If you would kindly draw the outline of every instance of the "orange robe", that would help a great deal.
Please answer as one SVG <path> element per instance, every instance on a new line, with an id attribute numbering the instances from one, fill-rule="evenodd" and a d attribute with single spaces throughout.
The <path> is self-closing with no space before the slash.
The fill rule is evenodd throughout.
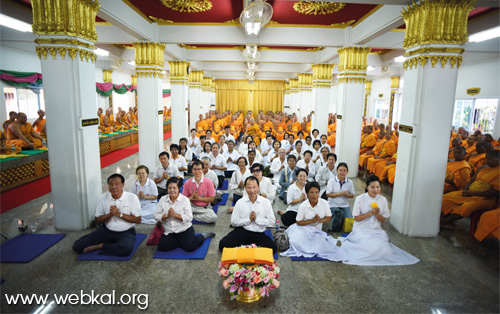
<path id="1" fill-rule="evenodd" d="M 482 241 L 487 238 L 495 237 L 500 240 L 500 208 L 499 208 L 486 212 L 482 214 L 476 229 L 474 236 L 478 241 Z"/>
<path id="2" fill-rule="evenodd" d="M 444 188 L 444 194 L 461 189 L 465 188 L 465 185 L 470 181 L 471 175 L 472 170 L 467 161 L 463 160 L 464 161 L 453 161 L 448 163 L 446 173 L 446 179 L 454 179 L 454 184 L 446 183 L 445 181 Z"/>
<path id="3" fill-rule="evenodd" d="M 474 211 L 492 209 L 495 205 L 496 201 L 496 197 L 491 197 L 487 198 L 482 196 L 475 196 L 467 197 L 462 195 L 463 190 L 460 190 L 444 194 L 442 205 L 442 212 L 445 214 L 457 214 L 468 218 Z M 477 175 L 475 181 L 483 181 L 489 184 L 496 190 L 500 190 L 500 166 L 490 167 L 480 170 Z"/>
<path id="4" fill-rule="evenodd" d="M 206 120 L 202 120 L 197 123 L 197 132 L 196 136 L 199 137 L 203 135 L 205 135 L 205 133 L 208 128 L 208 124 Z"/>
<path id="5" fill-rule="evenodd" d="M 360 155 L 365 153 L 375 146 L 378 140 L 377 136 L 375 134 L 371 133 L 372 134 L 367 134 L 363 135 L 361 142 L 361 144 Z"/>
<path id="6" fill-rule="evenodd" d="M 472 146 L 467 146 L 466 149 L 466 155 L 469 155 L 476 150 L 476 146 L 474 145 Z"/>
<path id="7" fill-rule="evenodd" d="M 268 120 L 263 126 L 263 130 L 266 131 L 272 131 L 273 127 L 273 123 L 272 122 Z"/>
<path id="8" fill-rule="evenodd" d="M 108 134 L 106 133 L 111 133 L 112 131 L 112 127 L 106 127 L 104 124 L 103 119 L 103 115 L 100 115 L 99 119 L 100 125 L 101 127 L 105 129 L 106 130 L 102 133 Z"/>
<path id="9" fill-rule="evenodd" d="M 387 155 L 391 156 L 396 153 L 397 149 L 395 142 L 391 139 L 392 140 L 386 140 L 383 145 L 380 153 L 379 156 Z M 381 162 L 385 163 L 387 161 L 392 157 L 386 157 L 378 159 L 373 158 L 375 157 L 369 157 L 367 163 L 367 170 L 371 172 L 374 172 L 376 165 Z"/>
<path id="10" fill-rule="evenodd" d="M 490 143 L 492 146 L 494 148 L 499 146 L 499 142 L 496 140 L 491 141 Z"/>
<path id="11" fill-rule="evenodd" d="M 395 164 L 387 165 L 387 162 L 391 162 L 396 160 L 397 156 L 397 153 L 395 153 L 390 159 L 390 160 L 384 162 L 378 163 L 377 163 L 375 167 L 374 174 L 379 177 L 382 181 L 388 178 L 388 170 L 395 167 Z"/>
<path id="12" fill-rule="evenodd" d="M 130 129 L 130 128 L 121 123 L 117 117 L 117 120 L 115 121 L 115 125 L 117 129 L 121 129 L 123 126 L 123 130 L 127 130 Z M 120 119 L 126 119 L 125 115 L 123 118 Z"/>
<path id="13" fill-rule="evenodd" d="M 254 123 L 254 124 L 248 127 L 248 135 L 252 136 L 257 146 L 260 142 L 260 136 L 262 132 L 261 131 L 258 124 Z"/>
<path id="14" fill-rule="evenodd" d="M 366 153 L 365 153 L 359 157 L 359 163 L 360 167 L 364 167 L 364 166 L 367 162 L 368 159 L 373 157 L 377 155 L 382 149 L 382 147 L 386 140 L 384 139 L 378 141 L 372 151 L 374 153 L 369 155 L 368 156 L 368 152 Z"/>
<path id="15" fill-rule="evenodd" d="M 390 165 L 391 168 L 388 169 L 387 174 L 389 183 L 394 184 L 395 179 L 396 165 L 395 163 L 394 165 Z"/>
<path id="16" fill-rule="evenodd" d="M 305 131 L 303 132 L 308 134 L 306 135 L 305 133 L 304 136 L 305 137 L 311 134 L 311 121 L 308 121 L 305 126 Z"/>
<path id="17" fill-rule="evenodd" d="M 28 121 L 20 126 L 20 130 L 24 137 L 33 144 L 35 149 L 43 147 L 42 140 L 38 138 L 32 137 L 32 132 L 35 132 L 32 126 Z M 7 129 L 7 135 L 6 146 L 10 148 L 13 144 L 17 148 L 24 148 L 29 147 L 28 143 L 21 139 L 19 139 L 14 135 L 10 129 Z"/>
<path id="18" fill-rule="evenodd" d="M 43 126 L 46 122 L 46 119 L 43 119 L 40 121 L 35 125 L 34 126 L 35 131 L 38 133 L 42 132 Z"/>
<path id="19" fill-rule="evenodd" d="M 479 154 L 471 156 L 468 161 L 474 166 L 474 171 L 475 171 L 481 166 L 485 163 L 485 157 L 486 153 L 481 153 L 483 154 Z"/>
<path id="20" fill-rule="evenodd" d="M 297 133 L 301 130 L 301 125 L 298 121 L 293 123 L 292 123 L 290 132 L 294 134 L 295 136 L 296 137 L 297 137 Z"/>

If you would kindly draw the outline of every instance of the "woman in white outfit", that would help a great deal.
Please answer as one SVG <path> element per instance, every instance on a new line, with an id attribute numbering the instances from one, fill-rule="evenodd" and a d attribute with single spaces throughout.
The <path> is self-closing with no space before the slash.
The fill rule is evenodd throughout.
<path id="1" fill-rule="evenodd" d="M 148 178 L 149 172 L 149 168 L 143 165 L 141 165 L 136 168 L 136 174 L 138 179 L 134 181 L 129 191 L 137 195 L 139 199 L 141 206 L 141 223 L 146 224 L 154 224 L 155 222 L 154 214 L 156 210 L 157 206 L 158 191 L 156 185 L 154 181 Z"/>

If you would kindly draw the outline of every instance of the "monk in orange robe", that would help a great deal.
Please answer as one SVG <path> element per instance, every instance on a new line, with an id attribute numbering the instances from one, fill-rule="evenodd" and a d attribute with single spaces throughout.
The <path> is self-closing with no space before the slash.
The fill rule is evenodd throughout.
<path id="1" fill-rule="evenodd" d="M 385 132 L 381 130 L 378 134 L 378 140 L 373 148 L 362 155 L 360 155 L 359 160 L 359 166 L 363 169 L 366 164 L 368 159 L 376 156 L 381 153 L 383 146 L 383 145 L 386 141 L 385 136 Z"/>
<path id="2" fill-rule="evenodd" d="M 44 124 L 45 126 L 46 120 L 44 117 L 45 116 L 45 112 L 41 109 L 37 112 L 39 117 L 33 122 L 34 131 L 39 133 L 42 131 L 43 127 Z"/>
<path id="3" fill-rule="evenodd" d="M 121 112 L 117 113 L 117 116 L 115 121 L 115 125 L 118 129 L 127 130 L 131 128 L 131 127 L 128 123 L 126 117 L 126 113 L 123 109 Z"/>
<path id="4" fill-rule="evenodd" d="M 98 108 L 97 115 L 99 119 L 99 130 L 103 133 L 107 133 L 103 123 L 103 116 L 104 118 L 103 110 L 102 108 Z"/>
<path id="5" fill-rule="evenodd" d="M 389 160 L 393 154 L 395 154 L 397 150 L 396 144 L 392 139 L 392 131 L 390 131 L 385 133 L 385 141 L 382 145 L 382 148 L 380 152 L 374 157 L 368 159 L 367 162 L 367 170 L 370 172 L 374 172 L 377 164 L 382 162 L 383 163 Z"/>
<path id="6" fill-rule="evenodd" d="M 370 150 L 376 145 L 377 141 L 377 136 L 373 134 L 373 126 L 369 125 L 363 128 L 364 135 L 362 136 L 360 148 L 360 155 L 364 154 Z"/>
<path id="7" fill-rule="evenodd" d="M 19 112 L 16 121 L 12 123 L 8 126 L 7 133 L 6 147 L 10 147 L 13 145 L 16 147 L 34 149 L 41 148 L 43 139 L 37 132 L 35 132 L 31 124 L 27 121 L 27 117 L 25 113 Z"/>
<path id="8" fill-rule="evenodd" d="M 130 106 L 128 114 L 127 112 L 125 116 L 126 117 L 126 121 L 132 129 L 133 128 L 137 126 L 137 125 L 134 118 L 135 118 L 133 112 L 133 108 L 131 107 Z"/>
<path id="9" fill-rule="evenodd" d="M 102 123 L 105 131 L 103 132 L 106 133 L 112 133 L 115 129 L 115 124 L 111 108 L 108 108 L 105 113 L 106 113 L 102 118 Z"/>
<path id="10" fill-rule="evenodd" d="M 448 159 L 454 159 L 454 154 L 453 152 L 455 147 L 462 147 L 461 144 L 462 142 L 460 138 L 458 137 L 452 139 L 452 147 L 449 151 Z"/>
<path id="11" fill-rule="evenodd" d="M 444 194 L 465 188 L 466 185 L 470 180 L 472 170 L 468 162 L 464 160 L 465 158 L 465 149 L 461 146 L 455 147 L 453 152 L 454 156 L 454 161 L 448 162 L 447 167 L 444 188 Z"/>
<path id="12" fill-rule="evenodd" d="M 474 212 L 480 210 L 486 210 L 494 208 L 500 189 L 500 150 L 491 150 L 486 153 L 486 165 L 479 168 L 472 178 L 467 184 L 463 190 L 456 191 L 448 193 L 443 196 L 441 221 L 440 222 L 442 227 L 453 228 L 452 222 L 465 217 L 469 217 Z"/>
<path id="13" fill-rule="evenodd" d="M 388 172 L 391 168 L 395 168 L 396 165 L 397 153 L 394 153 L 388 161 L 384 162 L 377 163 L 373 172 L 375 175 L 379 177 L 382 181 L 388 178 Z"/>
<path id="14" fill-rule="evenodd" d="M 327 142 L 330 147 L 334 147 L 336 143 L 336 133 L 337 121 L 336 116 L 335 114 L 329 122 L 328 127 Z"/>
<path id="15" fill-rule="evenodd" d="M 307 137 L 309 135 L 311 135 L 311 127 L 312 119 L 311 115 L 308 115 L 307 120 L 306 124 L 305 122 L 304 136 Z"/>
<path id="16" fill-rule="evenodd" d="M 459 134 L 462 140 L 462 146 L 467 147 L 467 139 L 469 135 L 468 131 L 464 130 L 460 133 Z"/>
<path id="17" fill-rule="evenodd" d="M 479 241 L 483 241 L 485 239 L 494 238 L 500 239 L 500 208 L 496 208 L 496 209 L 488 211 L 482 214 L 477 227 L 474 237 Z"/>
<path id="18" fill-rule="evenodd" d="M 12 112 L 9 112 L 9 119 L 5 121 L 4 121 L 3 125 L 3 129 L 5 134 L 7 133 L 8 126 L 12 123 L 17 119 L 18 113 L 14 111 L 10 111 Z"/>
<path id="19" fill-rule="evenodd" d="M 476 146 L 475 146 L 478 139 L 477 136 L 473 135 L 472 135 L 467 138 L 467 146 L 465 146 L 466 150 L 466 156 L 468 156 L 473 152 L 476 150 Z"/>
<path id="20" fill-rule="evenodd" d="M 395 177 L 396 167 L 394 163 L 394 167 L 392 167 L 387 171 L 388 181 L 390 184 L 394 184 L 395 180 Z"/>
<path id="21" fill-rule="evenodd" d="M 492 149 L 491 145 L 488 142 L 484 141 L 478 141 L 476 145 L 476 151 L 467 157 L 467 162 L 473 166 L 473 170 L 475 171 L 481 166 L 484 164 L 487 151 Z"/>
<path id="22" fill-rule="evenodd" d="M 491 134 L 485 134 L 484 136 L 484 140 L 490 143 L 493 149 L 494 148 L 499 147 L 499 142 L 496 140 L 494 140 Z"/>
<path id="23" fill-rule="evenodd" d="M 288 128 L 289 132 L 289 133 L 293 133 L 295 137 L 297 137 L 297 133 L 301 130 L 301 125 L 296 119 L 296 117 L 293 117 L 291 122 Z"/>
<path id="24" fill-rule="evenodd" d="M 258 124 L 256 124 L 254 118 L 250 118 L 250 121 L 246 128 L 247 129 L 246 133 L 252 137 L 256 143 L 256 145 L 259 145 L 260 141 L 260 137 L 262 132 L 260 129 Z"/>
<path id="25" fill-rule="evenodd" d="M 201 114 L 199 115 L 199 119 L 196 123 L 196 128 L 197 132 L 196 136 L 199 138 L 200 136 L 205 135 L 205 133 L 208 128 L 208 124 L 204 118 L 203 120 L 203 115 Z"/>

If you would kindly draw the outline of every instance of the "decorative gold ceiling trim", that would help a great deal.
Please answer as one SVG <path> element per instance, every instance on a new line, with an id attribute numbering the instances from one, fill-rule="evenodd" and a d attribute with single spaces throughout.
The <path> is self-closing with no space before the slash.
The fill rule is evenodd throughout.
<path id="1" fill-rule="evenodd" d="M 202 49 L 223 50 L 240 50 L 245 49 L 245 46 L 241 45 L 234 46 L 230 47 L 199 47 L 195 45 L 177 44 L 179 48 L 192 49 Z M 259 50 L 269 50 L 290 51 L 299 51 L 312 52 L 321 51 L 325 49 L 327 47 L 306 48 L 308 49 L 298 48 L 275 48 L 265 47 L 259 46 Z"/>
<path id="2" fill-rule="evenodd" d="M 343 29 L 354 24 L 357 20 L 350 20 L 346 22 L 336 23 L 328 25 L 316 24 L 282 24 L 278 22 L 272 20 L 263 27 L 294 27 L 315 28 L 336 28 Z"/>
<path id="3" fill-rule="evenodd" d="M 293 7 L 296 12 L 307 15 L 323 15 L 335 13 L 340 11 L 345 8 L 346 4 L 345 3 L 327 2 L 300 1 L 294 4 Z"/>
<path id="4" fill-rule="evenodd" d="M 400 32 L 405 33 L 406 31 L 406 29 L 397 29 L 397 28 L 390 31 L 391 32 Z"/>
<path id="5" fill-rule="evenodd" d="M 373 51 L 369 52 L 369 55 L 384 55 L 392 51 L 393 50 L 388 49 L 388 50 L 377 51 Z"/>
<path id="6" fill-rule="evenodd" d="M 212 9 L 212 4 L 210 0 L 159 0 L 160 3 L 167 8 L 176 11 L 190 13 L 198 13 L 208 11 Z"/>
<path id="7" fill-rule="evenodd" d="M 114 46 L 120 49 L 134 49 L 134 47 L 132 46 L 128 46 L 121 44 L 111 44 Z"/>
<path id="8" fill-rule="evenodd" d="M 138 14 L 145 19 L 148 23 L 152 24 L 154 22 L 148 18 L 144 13 L 135 6 L 128 0 L 122 0 L 122 2 L 126 4 L 128 6 Z"/>
<path id="9" fill-rule="evenodd" d="M 355 22 L 352 26 L 354 27 L 361 23 L 362 22 L 367 18 L 369 17 L 382 7 L 384 5 L 378 5 L 370 11 L 361 18 Z"/>
<path id="10" fill-rule="evenodd" d="M 187 49 L 206 49 L 229 50 L 241 50 L 245 48 L 245 46 L 241 45 L 229 47 L 199 47 L 195 45 L 178 44 L 179 47 Z"/>
<path id="11" fill-rule="evenodd" d="M 490 12 L 480 16 L 471 18 L 468 22 L 468 24 L 474 23 L 481 20 L 491 16 L 494 15 L 498 15 L 500 9 L 498 8 L 495 9 L 497 10 L 493 10 Z"/>
<path id="12" fill-rule="evenodd" d="M 101 26 L 106 25 L 113 25 L 111 23 L 107 22 L 95 22 L 96 27 L 97 25 Z"/>

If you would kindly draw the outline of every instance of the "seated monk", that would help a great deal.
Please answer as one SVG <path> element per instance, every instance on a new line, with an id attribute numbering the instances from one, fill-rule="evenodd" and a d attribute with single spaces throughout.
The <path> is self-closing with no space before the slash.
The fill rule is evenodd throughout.
<path id="1" fill-rule="evenodd" d="M 218 142 L 219 141 L 219 137 L 224 134 L 224 131 L 220 120 L 218 120 L 214 122 L 213 131 L 212 137 L 214 138 L 215 142 Z"/>
<path id="2" fill-rule="evenodd" d="M 441 216 L 441 226 L 447 228 L 453 228 L 453 222 L 462 218 L 469 217 L 474 211 L 493 209 L 500 190 L 500 150 L 491 150 L 486 153 L 486 165 L 482 166 L 478 170 L 467 184 L 464 189 L 444 194 L 442 203 Z"/>
<path id="3" fill-rule="evenodd" d="M 104 132 L 102 133 L 112 133 L 115 129 L 115 123 L 113 118 L 112 109 L 110 108 L 108 108 L 105 113 L 106 114 L 102 116 L 102 127 L 104 128 Z"/>
<path id="4" fill-rule="evenodd" d="M 372 127 L 373 133 L 377 136 L 380 131 L 382 130 L 380 124 L 379 124 L 377 119 L 376 118 L 373 122 Z"/>
<path id="5" fill-rule="evenodd" d="M 131 107 L 130 106 L 129 110 L 130 111 L 125 114 L 126 121 L 132 129 L 133 128 L 137 126 L 137 124 L 135 122 L 133 111 L 133 108 Z"/>
<path id="6" fill-rule="evenodd" d="M 13 145 L 17 147 L 24 148 L 34 149 L 41 148 L 43 139 L 37 132 L 35 132 L 31 124 L 27 122 L 27 117 L 25 113 L 20 112 L 15 122 L 11 123 L 8 128 L 7 133 L 7 138 L 6 145 L 9 147 Z"/>
<path id="7" fill-rule="evenodd" d="M 311 135 L 311 126 L 312 120 L 311 115 L 308 115 L 307 120 L 305 124 L 304 135 L 306 137 Z"/>
<path id="8" fill-rule="evenodd" d="M 39 117 L 33 122 L 33 126 L 35 131 L 39 133 L 42 131 L 43 125 L 45 125 L 46 121 L 44 117 L 45 116 L 45 112 L 41 109 L 37 111 Z"/>
<path id="9" fill-rule="evenodd" d="M 473 171 L 477 171 L 478 168 L 484 164 L 487 151 L 492 149 L 491 145 L 488 142 L 484 141 L 478 141 L 476 145 L 476 151 L 467 157 L 467 162 L 473 166 Z"/>
<path id="10" fill-rule="evenodd" d="M 385 141 L 382 145 L 381 151 L 374 157 L 368 159 L 367 162 L 367 170 L 370 172 L 374 172 L 376 165 L 377 164 L 381 162 L 383 163 L 389 160 L 393 154 L 395 154 L 397 150 L 396 144 L 392 139 L 392 131 L 389 131 L 385 133 Z"/>
<path id="11" fill-rule="evenodd" d="M 46 123 L 45 123 L 42 128 L 41 132 L 39 133 L 42 138 L 47 139 L 46 129 L 47 125 Z"/>
<path id="12" fill-rule="evenodd" d="M 118 113 L 116 118 L 115 125 L 118 129 L 125 130 L 127 130 L 131 128 L 131 127 L 128 123 L 126 117 L 126 112 L 124 111 L 120 111 L 122 112 Z"/>
<path id="13" fill-rule="evenodd" d="M 14 111 L 10 111 L 12 112 L 9 112 L 9 120 L 6 120 L 3 124 L 3 129 L 4 133 L 7 133 L 7 129 L 9 125 L 15 121 L 17 119 L 18 113 Z"/>
<path id="14" fill-rule="evenodd" d="M 452 130 L 454 130 L 454 128 L 452 125 L 451 130 L 451 134 L 449 148 L 451 152 L 453 148 L 452 143 L 453 139 L 458 138 L 459 138 L 461 142 L 460 135 Z"/>
<path id="15" fill-rule="evenodd" d="M 483 241 L 485 239 L 495 238 L 500 239 L 500 208 L 496 208 L 496 209 L 488 211 L 482 214 L 479 221 L 474 237 L 479 241 Z"/>
<path id="16" fill-rule="evenodd" d="M 465 149 L 461 146 L 455 147 L 453 152 L 454 156 L 454 161 L 448 162 L 447 167 L 444 188 L 444 194 L 454 191 L 458 190 L 463 189 L 470 180 L 472 170 L 468 162 L 464 160 L 465 158 Z"/>
<path id="17" fill-rule="evenodd" d="M 378 134 L 378 140 L 373 148 L 369 150 L 365 153 L 359 156 L 359 165 L 362 169 L 366 165 L 368 158 L 374 157 L 378 155 L 381 151 L 382 150 L 382 146 L 385 142 L 385 132 L 381 130 Z M 370 127 L 369 125 L 367 128 Z"/>
<path id="18" fill-rule="evenodd" d="M 273 124 L 270 118 L 264 118 L 265 123 L 263 125 L 263 129 L 261 129 L 265 132 L 267 131 L 271 132 L 273 128 Z"/>
<path id="19" fill-rule="evenodd" d="M 476 150 L 476 144 L 478 139 L 477 136 L 473 135 L 472 135 L 467 138 L 467 146 L 465 146 L 466 150 L 466 156 L 470 156 L 470 154 Z"/>
<path id="20" fill-rule="evenodd" d="M 373 127 L 370 125 L 367 126 L 362 129 L 364 134 L 361 139 L 360 150 L 360 155 L 364 154 L 370 150 L 376 145 L 377 141 L 377 137 L 373 132 Z"/>
<path id="21" fill-rule="evenodd" d="M 302 130 L 300 122 L 298 122 L 296 117 L 294 116 L 292 119 L 290 124 L 288 128 L 289 132 L 289 133 L 293 133 L 295 137 L 297 137 L 297 133 Z"/>
<path id="22" fill-rule="evenodd" d="M 448 160 L 450 160 L 454 159 L 454 154 L 453 152 L 455 147 L 463 147 L 461 146 L 462 142 L 461 139 L 458 137 L 456 137 L 452 139 L 451 143 L 452 147 L 449 151 Z"/>
<path id="23" fill-rule="evenodd" d="M 388 179 L 388 174 L 389 170 L 396 167 L 397 152 L 391 156 L 391 157 L 388 161 L 379 163 L 376 164 L 375 168 L 376 169 L 372 172 L 377 176 L 383 181 L 387 179 Z M 392 184 L 394 181 L 393 179 Z"/>
<path id="24" fill-rule="evenodd" d="M 196 135 L 198 138 L 203 135 L 205 135 L 205 133 L 208 128 L 208 123 L 203 119 L 203 115 L 201 114 L 199 115 L 199 119 L 196 123 L 197 134 Z"/>
<path id="25" fill-rule="evenodd" d="M 250 118 L 249 123 L 246 127 L 246 133 L 254 138 L 254 140 L 256 143 L 256 145 L 259 145 L 260 141 L 260 137 L 262 132 L 259 127 L 257 123 L 256 125 L 254 118 Z"/>
<path id="26" fill-rule="evenodd" d="M 163 121 L 168 121 L 169 119 L 168 111 L 166 106 L 164 106 L 163 115 Z"/>
<path id="27" fill-rule="evenodd" d="M 460 136 L 462 140 L 462 146 L 467 147 L 467 138 L 469 137 L 469 133 L 464 128 L 461 133 L 459 133 Z"/>
<path id="28" fill-rule="evenodd" d="M 490 143 L 493 149 L 494 148 L 499 147 L 499 142 L 496 140 L 494 140 L 491 134 L 485 134 L 484 136 L 484 140 Z"/>
<path id="29" fill-rule="evenodd" d="M 104 113 L 103 115 L 103 110 L 102 108 L 98 108 L 97 115 L 99 119 L 99 124 L 98 128 L 102 133 L 106 133 L 105 127 L 104 127 L 103 123 L 103 119 Z"/>
<path id="30" fill-rule="evenodd" d="M 330 147 L 334 147 L 336 143 L 336 129 L 337 123 L 336 116 L 334 115 L 332 120 L 329 121 L 328 127 L 327 142 Z"/>

